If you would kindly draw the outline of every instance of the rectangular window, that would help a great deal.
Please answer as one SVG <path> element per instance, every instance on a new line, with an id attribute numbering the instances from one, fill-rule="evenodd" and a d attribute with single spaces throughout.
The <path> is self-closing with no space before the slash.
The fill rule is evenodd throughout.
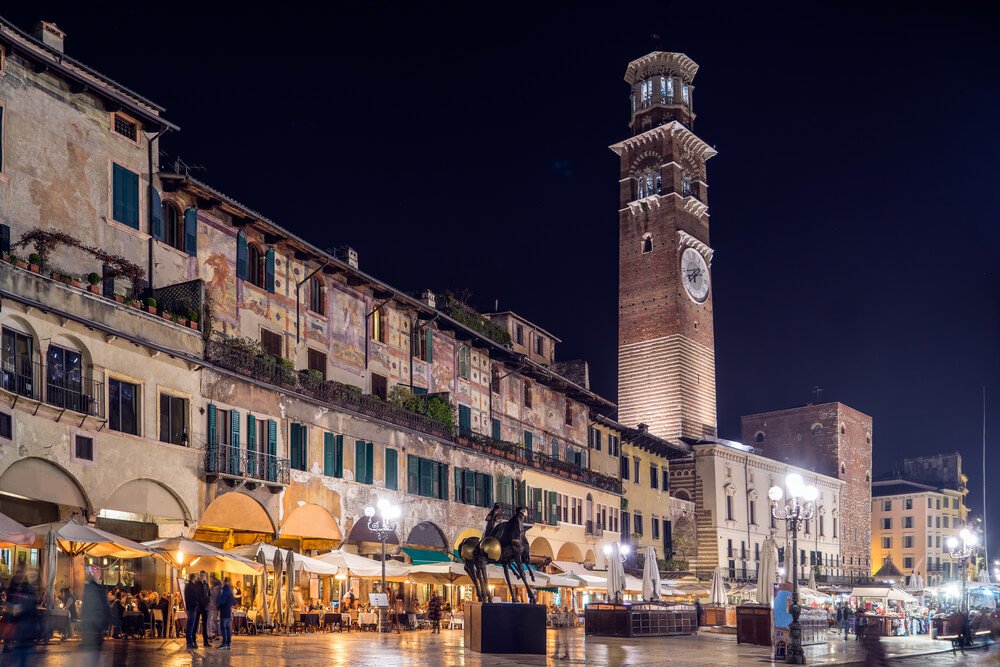
<path id="1" fill-rule="evenodd" d="M 903 520 L 904 521 L 903 526 L 904 530 L 905 529 L 913 528 L 913 517 L 911 516 L 905 516 Z"/>
<path id="2" fill-rule="evenodd" d="M 637 512 L 634 516 L 634 532 L 641 538 L 643 534 L 643 528 L 642 515 Z"/>
<path id="3" fill-rule="evenodd" d="M 160 396 L 159 437 L 160 441 L 180 445 L 187 445 L 186 425 L 188 412 L 188 400 L 161 392 Z"/>
<path id="4" fill-rule="evenodd" d="M 491 475 L 459 468 L 454 469 L 454 498 L 456 502 L 481 507 L 491 507 L 493 503 L 493 479 Z"/>
<path id="5" fill-rule="evenodd" d="M 343 436 L 330 433 L 324 433 L 324 475 L 331 477 L 339 478 L 343 478 Z"/>
<path id="6" fill-rule="evenodd" d="M 927 518 L 927 527 L 930 528 L 933 526 L 933 517 L 929 516 Z"/>
<path id="7" fill-rule="evenodd" d="M 949 516 L 947 515 L 943 515 L 942 521 L 943 527 L 944 528 L 949 528 Z"/>
<path id="8" fill-rule="evenodd" d="M 620 476 L 623 481 L 628 481 L 630 476 L 630 461 L 628 456 L 620 456 Z"/>
<path id="9" fill-rule="evenodd" d="M 594 427 L 590 427 L 588 431 L 589 439 L 589 447 L 597 451 L 601 451 L 602 446 L 601 437 L 601 432 Z"/>
<path id="10" fill-rule="evenodd" d="M 536 354 L 540 356 L 545 356 L 545 339 L 540 336 L 536 336 Z"/>
<path id="11" fill-rule="evenodd" d="M 523 438 L 523 442 L 525 449 L 530 453 L 533 449 L 533 433 L 529 431 L 524 431 Z M 544 444 L 543 447 L 544 450 Z"/>
<path id="12" fill-rule="evenodd" d="M 882 537 L 882 541 L 881 539 L 883 549 L 890 549 L 891 547 L 891 537 Z"/>
<path id="13" fill-rule="evenodd" d="M 4 165 L 3 157 L 4 133 L 4 125 L 3 120 L 5 107 L 0 106 L 0 173 L 3 173 Z M 0 49 L 0 72 L 4 72 L 4 53 L 1 46 Z"/>
<path id="14" fill-rule="evenodd" d="M 138 417 L 139 413 L 138 403 L 139 397 L 139 389 L 138 385 L 112 378 L 109 382 L 109 416 L 108 427 L 112 430 L 137 435 L 139 431 Z"/>
<path id="15" fill-rule="evenodd" d="M 885 512 L 891 511 L 892 507 L 892 501 L 890 500 L 884 500 L 883 503 L 883 511 L 887 511 Z"/>
<path id="16" fill-rule="evenodd" d="M 290 438 L 289 442 L 290 454 L 290 464 L 291 468 L 299 470 L 307 470 L 308 466 L 307 435 L 307 427 L 301 424 L 293 423 L 290 426 Z"/>
<path id="17" fill-rule="evenodd" d="M 933 509 L 933 499 L 929 497 L 928 496 L 927 503 L 928 509 Z"/>
<path id="18" fill-rule="evenodd" d="M 355 481 L 366 484 L 372 484 L 374 476 L 374 443 L 356 439 L 355 448 Z"/>
<path id="19" fill-rule="evenodd" d="M 472 433 L 472 421 L 471 408 L 468 406 L 459 404 L 458 408 L 459 426 L 459 433 L 467 435 Z"/>
<path id="20" fill-rule="evenodd" d="M 4 438 L 9 440 L 12 439 L 12 416 L 9 414 L 0 412 L 0 438 Z"/>
<path id="21" fill-rule="evenodd" d="M 385 488 L 393 490 L 398 490 L 398 451 L 393 448 L 385 448 Z"/>
<path id="22" fill-rule="evenodd" d="M 661 491 L 665 492 L 669 492 L 669 476 L 667 468 L 662 468 L 661 473 Z"/>
<path id="23" fill-rule="evenodd" d="M 903 549 L 913 549 L 913 536 L 903 536 Z"/>
<path id="24" fill-rule="evenodd" d="M 621 514 L 621 534 L 626 538 L 631 535 L 631 516 L 629 512 L 623 511 Z"/>
<path id="25" fill-rule="evenodd" d="M 656 540 L 660 539 L 660 528 L 659 519 L 657 515 L 653 515 L 651 522 L 651 526 L 652 538 Z"/>
<path id="26" fill-rule="evenodd" d="M 326 380 L 327 362 L 327 357 L 326 353 L 312 349 L 308 349 L 308 370 L 319 372 L 323 380 Z"/>
<path id="27" fill-rule="evenodd" d="M 565 403 L 564 422 L 567 425 L 573 425 L 573 418 L 572 403 L 568 398 Z"/>
<path id="28" fill-rule="evenodd" d="M 913 502 L 911 498 L 906 498 L 904 501 L 904 510 L 912 510 L 913 506 Z"/>
<path id="29" fill-rule="evenodd" d="M 115 113 L 113 116 L 113 128 L 114 132 L 136 143 L 138 136 L 138 123 L 120 113 Z"/>
<path id="30" fill-rule="evenodd" d="M 261 329 L 261 343 L 265 353 L 277 359 L 283 358 L 283 339 L 282 335 L 265 329 Z"/>
<path id="31" fill-rule="evenodd" d="M 135 229 L 139 229 L 139 179 L 137 174 L 114 162 L 112 178 L 112 219 Z"/>
<path id="32" fill-rule="evenodd" d="M 372 373 L 371 378 L 371 394 L 383 400 L 387 400 L 387 378 L 384 376 L 376 373 Z"/>
<path id="33" fill-rule="evenodd" d="M 817 518 L 819 529 L 819 536 L 821 537 L 825 536 L 825 518 L 822 514 Z"/>
<path id="34" fill-rule="evenodd" d="M 838 518 L 833 516 L 832 521 L 832 537 L 837 539 L 838 535 Z"/>
<path id="35" fill-rule="evenodd" d="M 726 494 L 726 518 L 729 522 L 734 520 L 734 513 L 733 496 Z"/>
<path id="36" fill-rule="evenodd" d="M 654 464 L 650 463 L 650 484 L 651 488 L 655 490 L 659 488 L 658 471 L 658 467 Z"/>
<path id="37" fill-rule="evenodd" d="M 33 362 L 33 346 L 31 337 L 4 326 L 2 333 L 2 357 L 0 361 L 2 368 L 0 375 L 0 385 L 5 389 L 27 397 L 34 397 L 37 390 Z"/>
<path id="38" fill-rule="evenodd" d="M 639 485 L 640 481 L 640 459 L 637 457 L 633 457 L 633 461 L 634 483 Z"/>
<path id="39" fill-rule="evenodd" d="M 608 451 L 609 455 L 618 457 L 620 453 L 620 440 L 619 436 L 609 434 L 609 442 Z"/>
<path id="40" fill-rule="evenodd" d="M 532 408 L 532 392 L 530 383 L 528 381 L 524 381 L 523 392 L 523 399 L 524 407 L 529 409 Z"/>
<path id="41" fill-rule="evenodd" d="M 407 469 L 408 485 L 407 489 L 410 494 L 446 500 L 447 496 L 447 485 L 448 465 L 409 454 L 407 460 Z"/>
<path id="42" fill-rule="evenodd" d="M 749 506 L 748 504 L 749 512 L 749 523 L 752 525 L 756 525 L 756 502 L 753 500 L 749 500 Z"/>
<path id="43" fill-rule="evenodd" d="M 515 340 L 518 345 L 524 345 L 524 330 L 522 324 L 515 324 Z"/>
<path id="44" fill-rule="evenodd" d="M 891 530 L 892 526 L 892 519 L 889 517 L 884 517 L 882 520 L 882 530 Z"/>
<path id="45" fill-rule="evenodd" d="M 459 346 L 458 359 L 458 373 L 460 378 L 467 380 L 471 378 L 471 352 L 469 347 L 465 345 Z"/>
<path id="46" fill-rule="evenodd" d="M 77 435 L 75 438 L 75 459 L 94 461 L 93 444 L 93 439 L 87 436 Z"/>
<path id="47" fill-rule="evenodd" d="M 904 568 L 911 569 L 912 569 L 914 560 L 913 557 L 904 557 Z"/>

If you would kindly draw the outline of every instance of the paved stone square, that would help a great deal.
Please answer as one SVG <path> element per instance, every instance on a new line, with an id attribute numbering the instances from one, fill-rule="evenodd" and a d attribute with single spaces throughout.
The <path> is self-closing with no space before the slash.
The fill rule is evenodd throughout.
<path id="1" fill-rule="evenodd" d="M 161 641 L 110 641 L 106 643 L 100 664 L 105 666 L 142 665 L 179 667 L 192 665 L 256 667 L 348 665 L 352 667 L 386 667 L 400 665 L 483 667 L 518 665 L 591 665 L 615 667 L 619 665 L 707 665 L 726 666 L 770 664 L 767 648 L 738 645 L 732 635 L 701 634 L 693 636 L 635 639 L 586 638 L 580 629 L 559 632 L 548 630 L 548 656 L 487 656 L 465 651 L 461 630 L 444 631 L 439 635 L 423 632 L 380 635 L 373 633 L 315 634 L 284 636 L 235 637 L 232 652 L 211 648 L 188 652 L 180 642 L 169 643 L 161 649 Z M 888 656 L 905 664 L 960 665 L 996 664 L 996 650 L 977 650 L 953 656 L 949 645 L 923 638 L 893 638 L 883 640 Z M 858 642 L 832 639 L 827 646 L 806 647 L 808 665 L 865 664 L 865 656 Z M 28 664 L 40 667 L 65 667 L 84 664 L 75 642 L 42 647 Z M 557 643 L 568 645 L 569 659 L 554 659 Z M 0 665 L 16 664 L 11 654 L 5 654 Z"/>

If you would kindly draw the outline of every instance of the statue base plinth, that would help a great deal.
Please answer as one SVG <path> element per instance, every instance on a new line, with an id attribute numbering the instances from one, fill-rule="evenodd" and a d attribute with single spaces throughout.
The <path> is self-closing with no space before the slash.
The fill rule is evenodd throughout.
<path id="1" fill-rule="evenodd" d="M 546 608 L 542 605 L 511 603 L 496 603 L 466 602 L 464 608 L 464 628 L 465 648 L 480 653 L 517 654 L 546 655 Z"/>

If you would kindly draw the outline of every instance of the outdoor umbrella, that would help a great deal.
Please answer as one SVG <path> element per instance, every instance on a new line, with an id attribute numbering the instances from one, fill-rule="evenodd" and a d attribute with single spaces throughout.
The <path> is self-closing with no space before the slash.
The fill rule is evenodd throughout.
<path id="1" fill-rule="evenodd" d="M 56 572 L 58 547 L 54 530 L 50 528 L 46 536 L 44 551 L 43 571 L 45 592 L 43 602 L 44 606 L 50 609 L 54 606 L 55 598 L 54 591 Z"/>
<path id="2" fill-rule="evenodd" d="M 288 550 L 287 554 L 286 567 L 287 588 L 286 591 L 286 626 L 290 626 L 293 622 L 294 593 L 296 582 L 296 568 L 292 551 Z"/>
<path id="3" fill-rule="evenodd" d="M 72 558 L 82 554 L 98 557 L 127 558 L 137 558 L 151 555 L 151 550 L 143 545 L 105 531 L 70 520 L 40 525 L 30 528 L 36 536 L 36 546 L 41 547 L 38 535 L 45 541 L 50 530 L 54 531 L 59 549 Z"/>
<path id="4" fill-rule="evenodd" d="M 339 572 L 353 577 L 366 578 L 380 578 L 382 573 L 382 563 L 359 555 L 340 550 L 335 550 L 316 557 L 319 561 L 337 566 Z M 405 582 L 411 570 L 411 566 L 388 560 L 385 563 L 387 581 L 400 582 Z"/>
<path id="5" fill-rule="evenodd" d="M 274 621 L 276 626 L 283 626 L 283 609 L 281 593 L 282 585 L 282 574 L 283 564 L 280 550 L 276 550 L 273 561 L 274 569 L 274 583 L 275 615 Z"/>
<path id="6" fill-rule="evenodd" d="M 776 582 L 777 558 L 777 546 L 773 536 L 769 536 L 762 544 L 757 576 L 756 598 L 759 604 L 764 604 L 770 607 L 773 602 L 773 589 Z"/>
<path id="7" fill-rule="evenodd" d="M 206 571 L 221 570 L 239 575 L 257 575 L 261 568 L 256 562 L 224 551 L 208 544 L 182 537 L 175 537 L 145 542 L 141 545 L 175 567 L 198 568 Z"/>
<path id="8" fill-rule="evenodd" d="M 14 546 L 28 546 L 33 544 L 36 540 L 36 536 L 34 532 L 16 521 L 0 513 L 0 548 L 8 548 Z"/>
<path id="9" fill-rule="evenodd" d="M 618 544 L 614 542 L 611 546 L 611 552 L 608 558 L 608 574 L 607 583 L 608 601 L 620 604 L 623 599 L 623 593 L 625 589 L 625 574 Z"/>
<path id="10" fill-rule="evenodd" d="M 811 589 L 816 590 L 817 587 L 816 582 L 816 576 L 815 567 L 811 565 L 810 569 L 808 581 L 807 586 Z"/>
<path id="11" fill-rule="evenodd" d="M 267 585 L 266 556 L 263 550 L 257 552 L 257 561 L 263 566 L 261 574 L 262 578 L 262 582 L 260 595 L 261 599 L 261 614 L 264 627 L 271 626 L 271 621 L 267 596 Z"/>
<path id="12" fill-rule="evenodd" d="M 296 570 L 320 575 L 331 576 L 336 575 L 339 569 L 336 565 L 287 550 L 281 549 L 272 545 L 259 542 L 227 550 L 227 553 L 239 555 L 249 559 L 258 560 L 262 552 L 266 560 L 260 562 L 266 563 L 272 561 L 276 551 L 282 551 L 282 559 L 287 558 L 286 550 L 293 554 Z"/>
<path id="13" fill-rule="evenodd" d="M 717 605 L 726 605 L 728 601 L 720 570 L 716 568 L 713 573 L 710 592 L 710 604 Z"/>
<path id="14" fill-rule="evenodd" d="M 647 546 L 645 554 L 642 585 L 642 595 L 644 600 L 649 601 L 659 601 L 661 584 L 659 569 L 656 559 L 655 552 L 652 546 Z"/>
<path id="15" fill-rule="evenodd" d="M 410 568 L 408 579 L 411 584 L 448 584 L 471 585 L 472 581 L 464 569 L 464 564 L 450 562 L 448 563 L 433 563 L 414 566 Z"/>
<path id="16" fill-rule="evenodd" d="M 978 578 L 978 582 L 985 584 L 990 584 L 990 577 L 988 567 L 984 567 L 979 570 Z"/>

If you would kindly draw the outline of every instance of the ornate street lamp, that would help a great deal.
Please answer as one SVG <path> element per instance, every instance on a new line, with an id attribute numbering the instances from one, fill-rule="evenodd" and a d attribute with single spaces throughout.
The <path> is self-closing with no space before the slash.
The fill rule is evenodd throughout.
<path id="1" fill-rule="evenodd" d="M 386 541 L 389 535 L 395 533 L 398 527 L 397 521 L 401 515 L 401 508 L 383 498 L 378 500 L 376 504 L 377 508 L 370 506 L 365 507 L 364 512 L 369 530 L 377 535 L 381 544 L 381 593 L 386 594 L 386 567 L 385 563 L 386 553 Z M 384 620 L 382 616 L 382 607 L 380 607 L 379 625 L 380 629 L 384 627 Z"/>
<path id="2" fill-rule="evenodd" d="M 619 553 L 621 560 L 623 564 L 627 561 L 627 558 L 630 553 L 630 548 L 628 544 L 619 544 Z M 605 544 L 602 550 L 606 557 L 610 557 L 612 550 L 612 546 L 609 542 L 609 544 Z"/>
<path id="3" fill-rule="evenodd" d="M 791 559 L 792 597 L 791 613 L 792 621 L 789 627 L 790 640 L 786 655 L 786 664 L 805 664 L 805 657 L 801 642 L 802 633 L 799 618 L 801 610 L 798 594 L 798 558 L 797 533 L 801 522 L 811 519 L 815 511 L 814 502 L 818 496 L 818 491 L 814 485 L 806 485 L 798 473 L 791 473 L 786 476 L 784 490 L 779 486 L 773 486 L 767 494 L 772 502 L 771 510 L 774 517 L 785 521 L 792 540 Z M 780 508 L 779 503 L 785 496 L 786 489 L 788 498 L 785 505 Z"/>
<path id="4" fill-rule="evenodd" d="M 959 539 L 953 536 L 949 537 L 946 542 L 952 560 L 956 562 L 961 574 L 961 590 L 960 607 L 963 617 L 963 643 L 967 642 L 968 636 L 968 616 L 967 583 L 968 563 L 975 553 L 975 547 L 978 541 L 976 534 L 964 527 L 960 532 L 961 542 L 961 548 Z"/>

